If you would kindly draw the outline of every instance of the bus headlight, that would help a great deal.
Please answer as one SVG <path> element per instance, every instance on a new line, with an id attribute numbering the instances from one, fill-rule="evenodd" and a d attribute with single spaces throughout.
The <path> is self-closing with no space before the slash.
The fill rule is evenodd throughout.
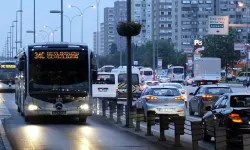
<path id="1" fill-rule="evenodd" d="M 3 87 L 1 83 L 0 86 L 1 89 Z"/>
<path id="2" fill-rule="evenodd" d="M 88 110 L 89 109 L 89 105 L 88 104 L 84 104 L 80 106 L 80 109 L 84 110 Z"/>
<path id="3" fill-rule="evenodd" d="M 28 106 L 28 110 L 33 111 L 38 109 L 38 106 L 34 105 L 33 106 L 32 104 Z"/>

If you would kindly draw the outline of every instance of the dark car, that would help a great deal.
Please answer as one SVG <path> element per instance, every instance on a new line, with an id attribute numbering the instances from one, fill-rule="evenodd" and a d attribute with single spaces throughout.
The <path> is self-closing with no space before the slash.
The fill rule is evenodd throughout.
<path id="1" fill-rule="evenodd" d="M 201 85 L 200 88 L 199 86 L 195 92 L 195 93 L 188 94 L 192 96 L 189 102 L 189 113 L 190 115 L 194 115 L 195 112 L 198 112 L 198 116 L 202 117 L 204 115 L 206 106 L 212 106 L 220 96 L 226 93 L 231 93 L 233 92 L 231 88 L 227 86 L 221 85 Z"/>
<path id="2" fill-rule="evenodd" d="M 209 127 L 218 126 L 222 127 L 226 127 L 227 131 L 227 141 L 230 142 L 234 141 L 235 142 L 242 140 L 241 137 L 241 133 L 250 133 L 250 94 L 244 93 L 227 93 L 229 94 L 225 94 L 219 98 L 216 102 L 214 106 L 211 107 L 209 106 L 205 108 L 209 111 L 204 115 L 203 119 L 204 127 L 204 140 L 209 141 L 213 135 L 208 131 Z"/>

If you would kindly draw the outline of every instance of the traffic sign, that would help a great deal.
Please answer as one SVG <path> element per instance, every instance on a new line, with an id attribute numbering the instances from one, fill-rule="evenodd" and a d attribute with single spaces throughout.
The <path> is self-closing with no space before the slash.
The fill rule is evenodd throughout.
<path id="1" fill-rule="evenodd" d="M 213 35 L 228 35 L 229 29 L 229 16 L 209 16 L 209 23 L 208 30 L 208 34 Z"/>
<path id="2" fill-rule="evenodd" d="M 237 50 L 242 51 L 246 49 L 246 48 L 245 44 L 241 43 L 234 43 L 234 50 Z"/>

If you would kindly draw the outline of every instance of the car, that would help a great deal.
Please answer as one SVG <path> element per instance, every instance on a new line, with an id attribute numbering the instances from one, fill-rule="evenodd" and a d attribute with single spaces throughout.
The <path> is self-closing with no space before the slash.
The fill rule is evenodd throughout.
<path id="1" fill-rule="evenodd" d="M 171 116 L 185 116 L 184 99 L 184 98 L 176 87 L 168 86 L 164 87 L 160 86 L 151 86 L 153 87 L 148 87 L 143 90 L 142 93 L 141 97 L 135 102 L 135 106 L 138 108 L 142 108 L 144 111 L 144 115 L 146 118 L 147 111 L 153 111 L 157 114 L 155 115 L 163 114 L 167 114 Z"/>
<path id="2" fill-rule="evenodd" d="M 157 77 L 159 82 L 161 83 L 165 83 L 170 81 L 170 80 L 167 75 L 158 75 L 158 77 Z"/>
<path id="3" fill-rule="evenodd" d="M 142 86 L 142 90 L 146 88 L 151 86 L 155 86 L 159 85 L 159 82 L 157 81 L 144 81 Z"/>
<path id="4" fill-rule="evenodd" d="M 241 135 L 241 133 L 249 134 L 250 132 L 250 94 L 248 93 L 228 93 L 221 96 L 212 107 L 207 105 L 206 109 L 208 112 L 204 115 L 202 119 L 204 126 L 204 140 L 207 141 L 211 140 L 212 134 L 208 131 L 209 127 L 213 126 L 218 127 L 225 127 L 227 131 L 227 141 L 229 142 L 236 141 L 242 142 Z"/>
<path id="5" fill-rule="evenodd" d="M 199 86 L 195 92 L 196 93 L 191 93 L 188 95 L 192 96 L 190 100 L 189 101 L 189 114 L 193 116 L 196 111 L 198 114 L 198 116 L 202 117 L 204 115 L 205 111 L 206 110 L 204 110 L 206 106 L 212 106 L 220 96 L 226 93 L 231 93 L 233 92 L 231 88 L 229 86 L 221 85 L 201 85 L 200 88 Z"/>
<path id="6" fill-rule="evenodd" d="M 189 85 L 193 85 L 193 80 L 191 76 L 186 76 L 185 80 L 184 81 L 184 85 L 188 86 Z"/>
<path id="7" fill-rule="evenodd" d="M 184 101 L 186 102 L 188 100 L 188 96 L 187 91 L 182 84 L 178 83 L 160 83 L 160 86 L 164 86 L 162 87 L 167 86 L 171 86 L 175 87 L 179 90 L 181 94 L 185 99 Z"/>

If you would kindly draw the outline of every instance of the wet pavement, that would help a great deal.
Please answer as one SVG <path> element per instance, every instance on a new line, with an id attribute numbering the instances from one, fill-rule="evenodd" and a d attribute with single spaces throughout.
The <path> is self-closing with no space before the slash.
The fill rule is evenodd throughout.
<path id="1" fill-rule="evenodd" d="M 98 117 L 94 116 L 88 118 L 86 125 L 79 125 L 77 119 L 62 118 L 58 119 L 44 118 L 40 118 L 34 123 L 30 124 L 25 122 L 23 118 L 17 111 L 16 106 L 14 102 L 14 94 L 2 94 L 1 97 L 5 100 L 4 102 L 6 106 L 11 114 L 11 118 L 5 120 L 4 124 L 5 131 L 12 147 L 15 150 L 81 150 L 121 150 L 125 149 L 140 150 L 155 150 L 168 149 L 154 142 L 151 142 L 146 139 L 121 129 L 117 127 Z"/>

